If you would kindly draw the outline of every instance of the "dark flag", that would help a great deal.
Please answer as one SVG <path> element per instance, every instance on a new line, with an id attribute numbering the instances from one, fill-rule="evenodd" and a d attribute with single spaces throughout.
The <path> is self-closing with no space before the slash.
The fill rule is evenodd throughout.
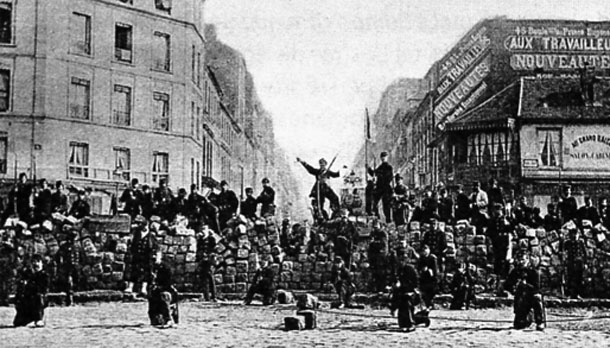
<path id="1" fill-rule="evenodd" d="M 366 139 L 370 140 L 371 139 L 370 126 L 370 120 L 368 110 L 368 108 L 365 108 L 366 114 Z"/>

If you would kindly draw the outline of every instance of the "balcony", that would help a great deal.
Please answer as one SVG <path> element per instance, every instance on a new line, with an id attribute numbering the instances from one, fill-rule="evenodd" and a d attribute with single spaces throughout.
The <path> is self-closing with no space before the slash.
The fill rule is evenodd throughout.
<path id="1" fill-rule="evenodd" d="M 117 110 L 113 110 L 113 114 L 112 123 L 116 125 L 125 126 L 130 126 L 130 112 L 119 111 Z"/>
<path id="2" fill-rule="evenodd" d="M 84 179 L 92 181 L 106 182 L 110 183 L 127 182 L 136 177 L 142 183 L 150 182 L 152 177 L 150 173 L 139 171 L 123 170 L 117 173 L 117 171 L 113 169 L 101 168 L 94 168 L 86 166 L 78 166 L 70 164 L 68 168 L 68 179 Z"/>

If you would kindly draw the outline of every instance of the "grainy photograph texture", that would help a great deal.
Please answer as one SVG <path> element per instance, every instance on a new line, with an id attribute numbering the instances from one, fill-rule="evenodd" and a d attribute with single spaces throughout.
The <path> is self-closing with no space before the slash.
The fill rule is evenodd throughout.
<path id="1" fill-rule="evenodd" d="M 610 341 L 610 7 L 606 1 L 292 0 L 0 0 L 0 347 L 564 347 L 607 347 Z"/>

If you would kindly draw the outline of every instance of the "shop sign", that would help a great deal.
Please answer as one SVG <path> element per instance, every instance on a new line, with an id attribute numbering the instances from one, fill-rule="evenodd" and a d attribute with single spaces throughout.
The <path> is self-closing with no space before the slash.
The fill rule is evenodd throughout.
<path id="1" fill-rule="evenodd" d="M 516 27 L 504 40 L 504 48 L 511 53 L 510 60 L 510 67 L 515 70 L 529 70 L 540 69 L 548 71 L 556 71 L 582 69 L 587 67 L 601 69 L 610 69 L 610 26 L 606 28 L 598 26 L 591 27 L 563 26 L 529 26 L 523 25 Z"/>
<path id="2" fill-rule="evenodd" d="M 610 130 L 605 134 L 600 131 L 599 127 L 585 127 L 585 128 L 570 130 L 565 128 L 566 138 L 570 141 L 564 150 L 564 158 L 568 167 L 575 169 L 585 168 L 590 169 L 601 169 L 610 170 Z"/>

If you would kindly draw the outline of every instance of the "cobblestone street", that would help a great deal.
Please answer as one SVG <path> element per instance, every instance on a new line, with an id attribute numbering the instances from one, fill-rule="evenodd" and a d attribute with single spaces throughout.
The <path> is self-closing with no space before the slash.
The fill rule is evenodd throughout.
<path id="1" fill-rule="evenodd" d="M 553 321 L 587 314 L 585 310 L 550 311 L 548 329 L 543 333 L 532 330 L 518 331 L 509 328 L 512 315 L 510 308 L 460 311 L 435 310 L 431 316 L 463 319 L 467 317 L 491 321 L 481 322 L 434 320 L 430 328 L 418 328 L 415 332 L 406 334 L 398 331 L 395 320 L 388 317 L 388 310 L 342 310 L 340 314 L 324 311 L 318 314 L 319 330 L 286 332 L 282 330 L 283 317 L 294 315 L 294 306 L 274 306 L 270 307 L 252 306 L 247 307 L 235 304 L 212 304 L 189 302 L 181 304 L 181 322 L 178 327 L 162 330 L 148 326 L 146 303 L 116 303 L 93 303 L 69 308 L 63 307 L 49 307 L 46 312 L 46 328 L 23 328 L 15 329 L 11 327 L 14 308 L 0 307 L 0 336 L 3 347 L 170 347 L 391 347 L 408 345 L 414 347 L 542 347 L 606 347 L 610 339 L 610 320 L 606 319 L 591 321 L 558 323 Z M 593 311 L 594 316 L 608 315 L 608 312 Z M 359 316 L 366 313 L 375 317 Z M 344 313 L 355 313 L 354 317 Z"/>

